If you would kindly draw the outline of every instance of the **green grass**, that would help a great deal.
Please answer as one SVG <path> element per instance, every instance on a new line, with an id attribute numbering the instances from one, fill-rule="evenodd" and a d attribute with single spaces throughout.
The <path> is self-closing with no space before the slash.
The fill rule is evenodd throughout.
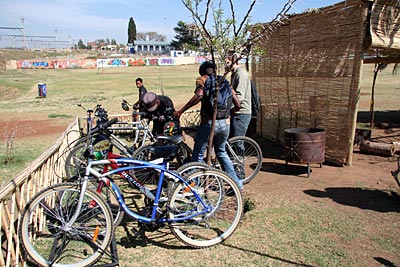
<path id="1" fill-rule="evenodd" d="M 37 138 L 33 140 L 31 138 L 27 139 L 14 139 L 13 150 L 13 158 L 11 162 L 5 164 L 6 154 L 6 142 L 0 142 L 0 185 L 3 185 L 15 177 L 24 169 L 30 165 L 30 163 L 40 156 L 41 154 L 54 144 L 54 140 L 59 136 L 47 136 L 44 138 Z"/>
<path id="2" fill-rule="evenodd" d="M 396 226 L 386 222 L 379 222 L 379 218 L 372 218 L 366 221 L 365 216 L 347 209 L 339 209 L 333 206 L 324 206 L 317 202 L 308 201 L 293 203 L 288 200 L 268 197 L 268 205 L 259 202 L 253 210 L 245 214 L 236 232 L 225 242 L 218 246 L 200 250 L 187 248 L 176 240 L 167 228 L 154 232 L 146 232 L 146 238 L 130 239 L 131 229 L 137 225 L 133 221 L 117 228 L 117 241 L 119 248 L 119 256 L 126 262 L 132 263 L 132 266 L 179 266 L 183 267 L 198 266 L 272 266 L 343 267 L 349 267 L 368 266 L 373 256 L 380 255 L 385 248 L 395 255 L 399 248 L 398 235 Z M 375 226 L 385 229 L 380 236 L 369 234 L 369 229 Z M 367 244 L 366 251 L 352 249 L 353 243 L 360 247 L 360 242 Z M 365 255 L 367 250 L 372 256 Z"/>
<path id="3" fill-rule="evenodd" d="M 11 120 L 15 117 L 27 120 L 33 120 L 51 118 L 55 123 L 68 125 L 78 116 L 86 116 L 85 110 L 78 107 L 78 103 L 82 104 L 86 109 L 93 108 L 99 103 L 111 114 L 130 114 L 122 110 L 120 103 L 123 98 L 132 103 L 136 102 L 139 94 L 135 84 L 135 78 L 140 77 L 144 80 L 144 84 L 148 90 L 160 94 L 164 93 L 172 98 L 177 108 L 181 107 L 192 95 L 194 91 L 195 78 L 197 77 L 197 65 L 189 65 L 185 66 L 168 66 L 164 67 L 152 66 L 146 67 L 112 68 L 101 71 L 94 69 L 87 70 L 83 69 L 75 70 L 20 70 L 0 72 L 0 94 L 5 97 L 0 99 L 0 119 Z M 59 136 L 49 136 L 45 147 L 41 138 L 15 138 L 14 143 L 14 154 L 15 160 L 10 164 L 4 165 L 6 141 L 4 137 L 0 141 L 0 181 L 5 182 L 10 180 L 50 146 Z M 47 86 L 47 98 L 39 98 L 37 83 L 44 82 Z M 31 149 L 35 153 L 27 153 L 27 148 Z"/>

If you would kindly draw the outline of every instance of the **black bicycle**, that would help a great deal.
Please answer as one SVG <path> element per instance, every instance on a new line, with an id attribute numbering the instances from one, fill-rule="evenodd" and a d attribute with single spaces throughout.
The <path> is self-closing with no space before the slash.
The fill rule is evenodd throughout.
<path id="1" fill-rule="evenodd" d="M 397 158 L 397 170 L 391 172 L 391 173 L 395 180 L 398 186 L 400 187 L 400 180 L 399 176 L 400 170 L 400 156 L 398 157 Z"/>

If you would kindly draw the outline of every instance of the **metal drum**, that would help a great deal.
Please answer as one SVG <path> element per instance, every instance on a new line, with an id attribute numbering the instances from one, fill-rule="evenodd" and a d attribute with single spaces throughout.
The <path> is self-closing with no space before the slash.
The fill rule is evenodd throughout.
<path id="1" fill-rule="evenodd" d="M 318 128 L 292 128 L 284 130 L 285 142 L 285 153 L 286 165 L 288 162 L 299 163 L 306 163 L 308 166 L 308 178 L 310 175 L 310 163 L 319 163 L 322 168 L 322 162 L 326 161 L 325 160 L 325 151 L 326 135 L 325 130 Z"/>

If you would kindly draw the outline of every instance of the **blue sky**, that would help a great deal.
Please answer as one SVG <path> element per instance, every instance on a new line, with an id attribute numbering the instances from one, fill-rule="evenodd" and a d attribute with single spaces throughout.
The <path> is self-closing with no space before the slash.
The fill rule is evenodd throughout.
<path id="1" fill-rule="evenodd" d="M 175 36 L 173 29 L 180 20 L 189 23 L 193 21 L 188 10 L 184 6 L 181 0 L 55 0 L 0 0 L 0 27 L 22 27 L 21 17 L 24 17 L 25 34 L 33 36 L 54 36 L 57 31 L 57 41 L 67 41 L 76 44 L 80 38 L 85 42 L 107 38 L 114 39 L 119 43 L 126 43 L 129 18 L 133 16 L 138 32 L 154 31 L 160 34 L 166 35 L 169 41 Z M 253 22 L 267 22 L 273 19 L 278 12 L 282 9 L 287 0 L 258 0 L 251 14 Z M 309 8 L 315 8 L 328 6 L 342 1 L 336 0 L 297 0 L 289 13 L 300 13 Z M 11 46 L 12 38 L 3 35 L 17 35 L 22 33 L 18 30 L 6 30 L 0 29 L 0 47 Z M 234 0 L 235 10 L 238 19 L 242 18 L 250 5 L 251 0 Z M 17 45 L 21 46 L 22 42 L 14 41 Z"/>

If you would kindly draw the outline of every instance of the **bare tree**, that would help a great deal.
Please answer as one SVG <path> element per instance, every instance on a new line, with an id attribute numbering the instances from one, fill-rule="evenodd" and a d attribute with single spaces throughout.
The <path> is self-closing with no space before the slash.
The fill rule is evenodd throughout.
<path id="1" fill-rule="evenodd" d="M 148 40 L 153 41 L 164 41 L 166 40 L 166 36 L 162 34 L 158 34 L 157 32 L 138 32 L 137 35 L 137 40 L 141 40 L 144 41 L 148 39 Z"/>
<path id="2" fill-rule="evenodd" d="M 289 0 L 272 21 L 267 24 L 261 24 L 251 25 L 251 15 L 257 0 L 252 0 L 247 11 L 240 21 L 236 15 L 233 0 L 228 0 L 230 9 L 227 15 L 223 9 L 223 0 L 214 1 L 212 0 L 182 0 L 182 2 L 191 14 L 195 25 L 205 44 L 210 50 L 213 60 L 215 60 L 214 56 L 217 54 L 221 56 L 221 59 L 225 57 L 229 51 L 235 51 L 247 57 L 251 52 L 251 46 L 270 34 L 281 25 L 285 24 L 287 20 L 287 14 L 296 0 Z"/>
<path id="3" fill-rule="evenodd" d="M 252 0 L 247 11 L 242 19 L 238 20 L 236 16 L 233 0 L 229 0 L 230 13 L 226 15 L 223 9 L 223 0 L 182 0 L 182 2 L 189 11 L 198 30 L 205 44 L 211 53 L 212 59 L 217 64 L 215 55 L 219 56 L 218 61 L 221 62 L 231 50 L 240 53 L 236 60 L 240 60 L 243 57 L 248 57 L 251 52 L 252 45 L 260 40 L 264 37 L 271 33 L 277 28 L 284 23 L 287 18 L 286 14 L 290 9 L 296 0 L 288 0 L 281 11 L 276 16 L 272 21 L 267 24 L 261 24 L 250 26 L 251 19 L 250 15 L 257 1 L 258 0 Z M 207 162 L 210 163 L 211 159 L 211 152 L 212 147 L 216 116 L 216 110 L 217 106 L 214 102 L 214 110 L 212 126 L 207 151 Z M 215 103 L 218 97 L 219 91 L 219 83 L 217 81 Z M 223 75 L 224 79 L 228 73 L 226 70 Z"/>

